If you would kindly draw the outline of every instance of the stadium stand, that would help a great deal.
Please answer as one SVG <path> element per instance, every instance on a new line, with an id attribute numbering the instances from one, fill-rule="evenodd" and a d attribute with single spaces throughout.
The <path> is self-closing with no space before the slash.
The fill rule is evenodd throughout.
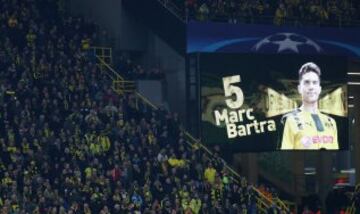
<path id="1" fill-rule="evenodd" d="M 281 1 L 265 0 L 258 0 L 254 1 L 246 0 L 191 0 L 181 1 L 173 0 L 174 5 L 179 9 L 173 11 L 180 11 L 186 15 L 188 21 L 192 20 L 203 21 L 216 21 L 234 23 L 273 23 L 277 25 L 287 24 L 296 25 L 328 25 L 335 26 L 358 25 L 359 15 L 359 2 L 352 0 L 341 1 L 333 0 L 329 1 L 311 0 L 285 0 Z"/>
<path id="2" fill-rule="evenodd" d="M 268 205 L 262 207 L 259 203 L 272 203 L 271 210 L 281 211 L 279 205 L 272 200 L 266 202 L 258 199 L 264 195 L 247 182 L 243 177 L 235 178 L 231 171 L 218 155 L 204 152 L 201 144 L 190 144 L 188 134 L 182 130 L 178 117 L 162 108 L 152 108 L 139 102 L 138 95 L 117 87 L 103 71 L 110 68 L 103 60 L 92 53 L 91 47 L 99 41 L 96 26 L 92 23 L 87 23 L 82 18 L 66 15 L 60 6 L 54 1 L 40 1 L 26 0 L 22 1 L 2 0 L 0 7 L 1 14 L 0 57 L 0 114 L 1 118 L 0 123 L 0 176 L 1 180 L 0 197 L 1 213 L 177 213 L 257 213 L 261 208 L 264 212 Z M 141 73 L 135 71 L 135 77 Z"/>
<path id="3" fill-rule="evenodd" d="M 134 61 L 124 53 L 120 56 L 119 65 L 117 66 L 117 70 L 121 71 L 122 75 L 123 75 L 128 79 L 160 79 L 164 78 L 164 74 L 160 67 L 154 67 L 150 69 L 144 69 L 141 65 L 134 63 Z"/>
<path id="4" fill-rule="evenodd" d="M 182 125 L 177 115 L 162 108 L 156 108 L 143 97 L 124 84 L 134 82 L 123 79 L 95 50 L 94 44 L 107 44 L 103 34 L 99 35 L 96 24 L 86 22 L 83 18 L 67 15 L 56 1 L 12 0 L 1 0 L 0 9 L 1 32 L 0 37 L 0 177 L 0 213 L 180 213 L 290 213 L 278 198 L 276 191 L 263 186 L 255 188 L 242 177 L 233 172 L 219 156 L 216 151 L 212 153 L 182 129 Z M 163 73 L 159 67 L 146 71 L 124 55 L 118 68 L 128 80 L 163 78 Z M 212 10 L 217 7 L 195 4 L 196 0 L 187 0 L 186 4 L 188 12 L 201 20 L 213 20 Z M 220 4 L 219 13 L 228 21 L 237 22 L 237 10 L 223 11 Z M 359 203 L 358 187 L 353 196 L 352 212 Z M 275 12 L 269 9 L 264 14 Z M 287 0 L 280 9 L 287 6 Z M 252 9 L 244 9 L 253 14 Z"/>

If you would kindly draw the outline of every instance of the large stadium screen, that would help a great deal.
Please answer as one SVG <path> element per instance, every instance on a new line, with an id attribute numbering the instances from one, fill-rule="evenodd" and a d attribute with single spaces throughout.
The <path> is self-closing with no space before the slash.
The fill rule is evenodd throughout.
<path id="1" fill-rule="evenodd" d="M 201 141 L 206 144 L 219 145 L 237 152 L 287 150 L 348 150 L 348 132 L 347 83 L 346 76 L 348 64 L 346 57 L 332 56 L 284 55 L 256 54 L 233 54 L 216 53 L 212 54 L 200 54 L 199 59 L 201 102 Z"/>

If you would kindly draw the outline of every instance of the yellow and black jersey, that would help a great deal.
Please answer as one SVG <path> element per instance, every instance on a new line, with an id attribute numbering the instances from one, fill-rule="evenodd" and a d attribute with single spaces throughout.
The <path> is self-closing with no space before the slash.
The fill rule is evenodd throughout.
<path id="1" fill-rule="evenodd" d="M 336 123 L 334 119 L 329 116 L 324 114 L 320 112 L 312 113 L 305 111 L 301 109 L 297 109 L 292 112 L 285 115 L 282 120 L 285 124 L 282 139 L 281 146 L 281 150 L 317 150 L 322 149 L 331 150 L 335 150 L 339 149 L 337 129 Z"/>

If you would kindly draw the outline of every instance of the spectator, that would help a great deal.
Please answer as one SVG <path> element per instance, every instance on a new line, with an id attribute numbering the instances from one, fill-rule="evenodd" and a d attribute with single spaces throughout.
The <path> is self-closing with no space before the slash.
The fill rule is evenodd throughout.
<path id="1" fill-rule="evenodd" d="M 198 18 L 200 21 L 204 21 L 208 20 L 210 11 L 206 3 L 204 1 L 203 5 L 202 3 L 198 10 Z"/>
<path id="2" fill-rule="evenodd" d="M 164 78 L 164 74 L 162 70 L 158 67 L 156 66 L 149 69 L 145 69 L 140 65 L 133 62 L 129 57 L 124 54 L 122 54 L 119 60 L 119 65 L 117 66 L 120 73 L 126 77 L 130 79 L 160 79 Z"/>
<path id="3" fill-rule="evenodd" d="M 204 172 L 204 177 L 206 181 L 210 184 L 214 184 L 215 183 L 215 179 L 217 172 L 215 168 L 213 166 L 211 162 L 210 162 Z"/>
<path id="4" fill-rule="evenodd" d="M 249 23 L 255 20 L 261 24 L 263 19 L 269 19 L 271 16 L 274 24 L 281 25 L 285 23 L 285 21 L 291 21 L 295 20 L 295 24 L 315 24 L 319 25 L 328 24 L 334 25 L 345 24 L 351 24 L 351 20 L 359 20 L 359 10 L 356 10 L 360 4 L 355 1 L 327 1 L 326 3 L 316 0 L 305 0 L 301 1 L 297 0 L 274 1 L 272 0 L 268 1 L 260 0 L 255 1 L 245 0 L 213 1 L 202 1 L 188 0 L 183 4 L 177 4 L 178 7 L 185 7 L 184 11 L 186 14 L 187 20 L 195 19 L 199 21 L 205 21 L 209 20 L 233 23 L 242 22 Z"/>
<path id="5" fill-rule="evenodd" d="M 239 209 L 244 204 L 243 211 L 248 210 L 255 201 L 245 181 L 240 185 L 235 184 L 226 171 L 223 162 L 217 154 L 204 170 L 210 156 L 191 146 L 180 130 L 178 116 L 162 109 L 156 110 L 137 105 L 136 97 L 131 94 L 118 95 L 110 89 L 111 81 L 101 73 L 92 58 L 83 53 L 95 39 L 92 25 L 79 18 L 68 16 L 60 11 L 56 12 L 57 5 L 55 1 L 36 1 L 28 0 L 20 1 L 4 0 L 0 5 L 1 19 L 5 21 L 0 38 L 0 66 L 4 72 L 0 72 L 0 154 L 0 207 L 2 213 L 121 213 L 144 212 L 157 213 L 186 212 L 190 213 L 213 212 L 225 212 Z M 135 70 L 146 73 L 145 69 L 128 59 L 124 59 L 123 69 L 130 74 Z M 17 29 L 23 44 L 15 42 L 9 35 Z"/>
<path id="6" fill-rule="evenodd" d="M 278 8 L 276 10 L 274 20 L 274 24 L 276 25 L 280 25 L 284 24 L 285 19 L 287 15 L 287 12 L 286 12 L 284 4 L 280 3 Z"/>
<path id="7" fill-rule="evenodd" d="M 314 212 L 312 212 L 306 205 L 303 210 L 302 214 L 314 214 Z"/>

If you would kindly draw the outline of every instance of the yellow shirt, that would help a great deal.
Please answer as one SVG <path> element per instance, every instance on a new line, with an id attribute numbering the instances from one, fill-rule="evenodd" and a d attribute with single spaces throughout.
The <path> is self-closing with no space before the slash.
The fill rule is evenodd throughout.
<path id="1" fill-rule="evenodd" d="M 326 115 L 318 112 L 314 114 L 298 109 L 284 116 L 286 120 L 283 134 L 282 141 L 281 150 L 317 150 L 321 149 L 332 150 L 337 150 L 339 149 L 336 123 L 334 119 Z"/>
<path id="2" fill-rule="evenodd" d="M 213 168 L 206 168 L 205 173 L 204 171 L 204 176 L 207 181 L 212 184 L 215 182 L 216 170 Z"/>
<path id="3" fill-rule="evenodd" d="M 82 39 L 81 43 L 83 51 L 84 50 L 88 50 L 90 47 L 90 39 Z"/>
<path id="4" fill-rule="evenodd" d="M 85 174 L 86 178 L 90 178 L 92 174 L 93 170 L 91 167 L 87 167 L 85 170 Z"/>
<path id="5" fill-rule="evenodd" d="M 2 185 L 10 186 L 13 182 L 13 181 L 10 177 L 6 177 L 2 179 Z"/>
<path id="6" fill-rule="evenodd" d="M 169 158 L 168 161 L 169 165 L 173 167 L 184 167 L 185 165 L 185 161 L 181 159 L 171 158 Z"/>
<path id="7" fill-rule="evenodd" d="M 98 141 L 100 142 L 101 150 L 106 152 L 109 151 L 110 147 L 111 147 L 111 143 L 109 137 L 107 136 L 98 136 Z"/>
<path id="8" fill-rule="evenodd" d="M 191 209 L 194 214 L 198 214 L 200 211 L 202 205 L 202 201 L 199 199 L 195 199 L 193 198 L 190 202 L 190 207 Z"/>

